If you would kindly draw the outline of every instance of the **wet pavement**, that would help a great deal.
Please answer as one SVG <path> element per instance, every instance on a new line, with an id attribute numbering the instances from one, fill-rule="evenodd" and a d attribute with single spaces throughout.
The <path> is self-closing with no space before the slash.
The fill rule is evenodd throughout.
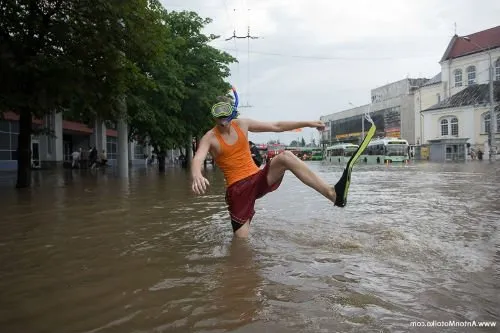
<path id="1" fill-rule="evenodd" d="M 208 170 L 207 177 L 212 185 L 207 195 L 198 198 L 191 193 L 188 172 L 174 167 L 161 176 L 153 169 L 133 169 L 128 180 L 117 179 L 111 173 L 68 170 L 62 173 L 35 172 L 33 190 L 15 191 L 7 174 L 0 174 L 0 207 L 2 216 L 0 226 L 0 332 L 102 333 L 129 332 L 477 332 L 498 332 L 499 328 L 410 327 L 414 321 L 496 321 L 500 326 L 500 165 L 484 161 L 459 164 L 418 163 L 407 166 L 356 165 L 347 208 L 338 208 L 287 173 L 279 189 L 258 201 L 249 240 L 233 239 L 224 200 L 223 177 L 218 171 Z M 310 166 L 329 182 L 335 183 L 343 170 L 311 161 Z"/>

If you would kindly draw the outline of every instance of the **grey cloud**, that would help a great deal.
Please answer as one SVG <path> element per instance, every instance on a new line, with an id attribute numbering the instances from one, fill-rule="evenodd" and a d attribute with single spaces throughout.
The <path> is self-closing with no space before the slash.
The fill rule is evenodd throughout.
<path id="1" fill-rule="evenodd" d="M 310 15 L 306 10 L 298 15 L 292 14 L 276 0 L 266 12 L 272 23 L 272 28 L 252 26 L 254 32 L 264 38 L 250 41 L 250 64 L 247 60 L 247 40 L 241 40 L 236 43 L 240 63 L 232 66 L 232 83 L 237 84 L 243 104 L 249 96 L 253 108 L 242 109 L 242 116 L 265 120 L 319 119 L 320 116 L 350 108 L 349 102 L 358 105 L 370 103 L 370 89 L 407 77 L 431 77 L 440 71 L 439 59 L 444 52 L 453 33 L 453 22 L 457 22 L 457 32 L 462 35 L 486 29 L 498 25 L 500 2 L 491 0 L 480 4 L 466 0 L 450 1 L 435 1 L 419 2 L 410 21 L 419 23 L 416 27 L 393 26 L 387 34 L 381 33 L 376 35 L 370 33 L 371 25 L 364 26 L 361 20 L 334 29 L 328 24 L 321 30 L 312 31 L 300 17 Z M 227 0 L 208 1 L 185 1 L 188 8 L 196 10 L 203 16 L 211 16 L 215 21 L 207 30 L 222 36 L 214 45 L 234 55 L 235 43 L 223 41 L 233 30 L 232 6 L 238 4 Z M 339 42 L 327 42 L 324 36 L 328 34 L 347 34 L 352 27 L 366 30 L 368 34 Z M 307 141 L 316 130 L 290 134 L 258 134 L 254 136 L 256 142 L 264 142 L 271 138 L 290 138 L 304 135 Z M 261 10 L 263 2 L 247 1 L 254 11 Z M 397 15 L 387 5 L 387 15 Z M 247 34 L 238 24 L 238 35 Z M 332 19 L 342 13 L 332 13 Z M 351 10 L 367 10 L 362 7 Z M 386 17 L 380 17 L 380 22 L 384 21 Z M 404 36 L 399 30 L 407 32 Z"/>

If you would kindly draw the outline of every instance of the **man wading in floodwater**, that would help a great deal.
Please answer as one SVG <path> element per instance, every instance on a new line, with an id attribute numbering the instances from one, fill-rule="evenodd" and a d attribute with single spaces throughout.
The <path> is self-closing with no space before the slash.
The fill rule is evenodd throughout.
<path id="1" fill-rule="evenodd" d="M 300 180 L 333 202 L 335 206 L 344 207 L 346 203 L 352 167 L 367 145 L 376 130 L 373 126 L 356 152 L 349 161 L 338 183 L 332 187 L 310 170 L 306 164 L 289 151 L 285 151 L 275 157 L 261 169 L 257 167 L 252 159 L 248 143 L 248 132 L 282 132 L 307 127 L 316 128 L 321 131 L 326 127 L 321 121 L 263 122 L 250 119 L 236 119 L 238 113 L 228 97 L 219 97 L 225 101 L 215 104 L 212 108 L 211 113 L 217 125 L 207 132 L 200 141 L 191 167 L 192 189 L 196 194 L 204 194 L 209 184 L 208 180 L 202 175 L 202 165 L 209 151 L 213 157 L 217 165 L 223 172 L 226 183 L 226 201 L 230 215 L 234 234 L 239 237 L 247 237 L 249 232 L 249 225 L 255 213 L 254 209 L 255 201 L 278 188 L 283 178 L 285 171 L 289 170 Z"/>

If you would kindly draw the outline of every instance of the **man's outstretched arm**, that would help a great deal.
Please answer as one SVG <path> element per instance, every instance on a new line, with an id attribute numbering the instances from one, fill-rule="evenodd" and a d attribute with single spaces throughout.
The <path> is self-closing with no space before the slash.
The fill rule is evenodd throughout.
<path id="1" fill-rule="evenodd" d="M 323 130 L 325 127 L 324 123 L 320 121 L 289 121 L 267 122 L 263 122 L 251 119 L 242 119 L 239 121 L 246 125 L 248 131 L 253 132 L 281 132 L 288 131 L 305 127 L 311 127 L 316 128 L 319 130 Z"/>

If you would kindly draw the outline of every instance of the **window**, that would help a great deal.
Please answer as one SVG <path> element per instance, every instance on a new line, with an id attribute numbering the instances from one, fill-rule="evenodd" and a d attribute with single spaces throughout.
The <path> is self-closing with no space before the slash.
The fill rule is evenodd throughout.
<path id="1" fill-rule="evenodd" d="M 476 70 L 475 66 L 470 66 L 467 68 L 468 84 L 468 85 L 472 85 L 476 83 Z"/>
<path id="2" fill-rule="evenodd" d="M 440 103 L 441 102 L 441 98 L 440 93 L 435 94 L 437 95 L 437 103 Z"/>
<path id="3" fill-rule="evenodd" d="M 367 148 L 367 154 L 370 155 L 385 155 L 386 153 L 385 146 L 382 144 L 378 144 L 380 145 L 372 145 L 368 147 Z M 352 156 L 352 151 L 351 154 Z"/>
<path id="4" fill-rule="evenodd" d="M 116 160 L 117 158 L 117 138 L 115 137 L 106 136 L 108 137 L 106 138 L 107 142 L 106 147 L 107 145 L 106 153 L 108 160 Z"/>
<path id="5" fill-rule="evenodd" d="M 449 135 L 454 136 L 458 136 L 459 133 L 458 120 L 456 117 L 447 117 L 440 120 L 441 137 L 442 136 L 447 136 Z"/>
<path id="6" fill-rule="evenodd" d="M 134 159 L 145 159 L 145 155 L 147 150 L 146 151 L 146 146 L 136 143 L 134 146 Z"/>
<path id="7" fill-rule="evenodd" d="M 448 134 L 448 120 L 446 119 L 442 119 L 441 122 L 441 136 L 447 136 Z"/>
<path id="8" fill-rule="evenodd" d="M 458 119 L 454 117 L 455 118 L 452 118 L 450 122 L 451 128 L 451 135 L 454 136 L 458 136 Z"/>
<path id="9" fill-rule="evenodd" d="M 495 66 L 495 81 L 500 81 L 500 58 L 498 58 L 495 63 L 494 68 Z"/>
<path id="10" fill-rule="evenodd" d="M 18 135 L 19 129 L 18 122 L 8 121 L 4 121 L 0 120 L 0 160 L 17 160 L 18 139 Z"/>
<path id="11" fill-rule="evenodd" d="M 490 131 L 491 120 L 490 111 L 487 111 L 481 115 L 482 125 L 482 133 L 489 133 Z M 497 122 L 496 132 L 498 133 L 500 129 L 500 112 L 498 111 L 496 111 L 496 124 Z"/>
<path id="12" fill-rule="evenodd" d="M 454 72 L 455 83 L 455 87 L 461 87 L 462 85 L 462 70 L 460 69 L 456 69 Z"/>
<path id="13" fill-rule="evenodd" d="M 445 160 L 465 160 L 465 145 L 461 144 L 460 145 L 454 144 L 446 144 L 445 147 Z"/>

